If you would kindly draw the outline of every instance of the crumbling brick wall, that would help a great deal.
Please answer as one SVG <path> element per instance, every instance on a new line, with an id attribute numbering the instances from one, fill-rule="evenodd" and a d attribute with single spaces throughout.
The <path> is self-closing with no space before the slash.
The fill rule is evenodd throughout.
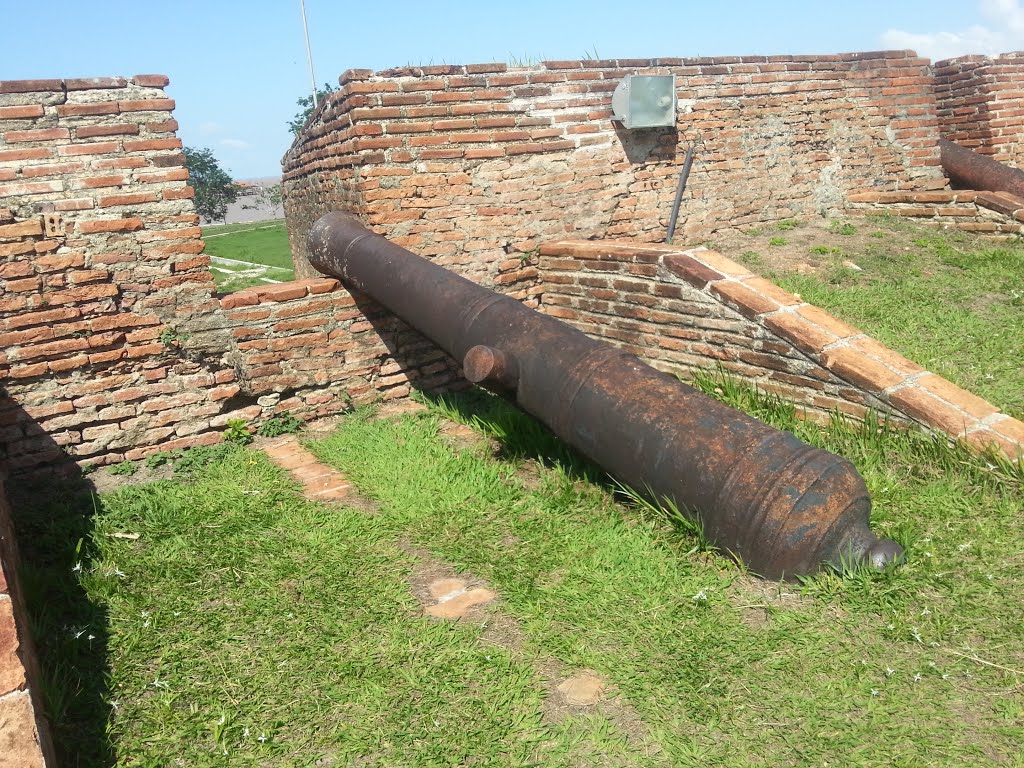
<path id="1" fill-rule="evenodd" d="M 624 236 L 647 241 L 662 240 L 686 147 L 695 146 L 696 160 L 679 221 L 679 239 L 694 242 L 721 228 L 841 210 L 847 193 L 867 188 L 888 191 L 945 189 L 939 164 L 933 82 L 927 61 L 907 51 L 833 55 L 548 62 L 532 67 L 507 67 L 503 64 L 401 68 L 379 72 L 352 69 L 341 77 L 341 88 L 314 115 L 283 159 L 285 208 L 298 270 L 311 274 L 304 261 L 306 232 L 319 215 L 336 207 L 357 213 L 382 234 L 478 281 L 525 299 L 537 290 L 535 266 L 524 260 L 544 240 L 569 235 L 590 238 Z M 675 73 L 679 111 L 676 128 L 624 131 L 611 121 L 611 92 L 626 73 Z"/>
<path id="2" fill-rule="evenodd" d="M 405 327 L 374 318 L 382 333 L 370 333 L 367 314 L 335 280 L 301 281 L 217 298 L 192 198 L 164 75 L 134 77 L 0 82 L 0 464 L 15 473 L 53 465 L 68 456 L 85 463 L 102 464 L 218 441 L 229 418 L 256 423 L 284 411 L 306 418 L 339 412 L 351 402 L 407 393 L 410 378 L 422 377 L 426 386 L 452 378 L 453 367 L 440 351 L 424 352 L 422 339 Z"/>
<path id="3" fill-rule="evenodd" d="M 945 138 L 1015 167 L 1024 167 L 1024 52 L 1013 52 L 994 57 L 966 56 L 938 62 L 934 66 L 936 95 L 940 130 Z"/>

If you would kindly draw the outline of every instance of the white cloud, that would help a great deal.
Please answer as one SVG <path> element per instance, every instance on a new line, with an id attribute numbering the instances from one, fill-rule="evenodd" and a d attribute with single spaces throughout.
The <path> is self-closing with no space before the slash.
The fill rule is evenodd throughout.
<path id="1" fill-rule="evenodd" d="M 958 32 L 942 31 L 931 33 L 916 33 L 903 30 L 889 29 L 881 35 L 882 44 L 888 48 L 909 48 L 934 61 L 970 54 L 990 55 L 1024 49 L 1024 8 L 1019 0 L 979 0 L 979 10 L 988 25 L 974 25 Z"/>
<path id="2" fill-rule="evenodd" d="M 232 149 L 239 149 L 237 150 L 248 149 L 251 145 L 247 142 L 239 139 L 227 138 L 219 141 L 219 145 Z"/>

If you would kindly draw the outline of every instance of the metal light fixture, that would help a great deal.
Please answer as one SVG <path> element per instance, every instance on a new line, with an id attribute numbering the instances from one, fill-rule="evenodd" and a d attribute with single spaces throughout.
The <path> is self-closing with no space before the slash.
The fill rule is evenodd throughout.
<path id="1" fill-rule="evenodd" d="M 676 123 L 675 75 L 627 75 L 616 88 L 612 97 L 613 120 L 620 122 L 625 129 L 666 127 L 673 127 Z"/>

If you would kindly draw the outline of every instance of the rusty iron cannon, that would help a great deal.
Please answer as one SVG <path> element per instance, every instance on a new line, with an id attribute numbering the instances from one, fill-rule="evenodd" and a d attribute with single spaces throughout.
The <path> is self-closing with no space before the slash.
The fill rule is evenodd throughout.
<path id="1" fill-rule="evenodd" d="M 965 189 L 1008 193 L 1024 198 L 1024 171 L 1004 164 L 989 157 L 945 139 L 939 140 L 942 169 L 954 184 Z"/>
<path id="2" fill-rule="evenodd" d="M 699 520 L 709 541 L 741 558 L 753 572 L 771 578 L 792 578 L 814 572 L 824 564 L 864 563 L 881 568 L 902 555 L 898 543 L 876 537 L 869 528 L 870 497 L 863 480 L 849 461 L 806 444 L 714 400 L 623 351 L 434 264 L 365 229 L 356 217 L 334 211 L 317 220 L 308 236 L 311 265 L 375 300 L 462 362 L 467 380 L 509 393 L 523 409 L 550 427 L 557 435 L 620 480 L 655 501 L 669 500 Z"/>

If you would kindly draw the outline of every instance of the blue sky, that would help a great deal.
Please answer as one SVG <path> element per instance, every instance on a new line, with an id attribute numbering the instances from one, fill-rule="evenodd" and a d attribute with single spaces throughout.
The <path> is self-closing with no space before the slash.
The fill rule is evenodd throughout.
<path id="1" fill-rule="evenodd" d="M 1024 11 L 1021 0 L 818 0 L 653 0 L 569 2 L 522 0 L 513 3 L 305 0 L 317 80 L 333 82 L 345 68 L 382 68 L 411 64 L 507 61 L 514 59 L 573 59 L 596 53 L 605 58 L 844 52 L 909 47 L 933 59 L 968 53 L 990 53 L 1024 49 Z M 17 33 L 5 35 L 0 51 L 0 79 L 50 78 L 164 73 L 172 79 L 167 93 L 176 100 L 181 139 L 189 146 L 208 146 L 237 179 L 278 174 L 280 158 L 291 142 L 286 124 L 296 111 L 295 100 L 310 90 L 298 0 L 172 0 L 168 2 L 52 0 L 42 3 L 5 1 L 3 5 L 4 27 Z"/>

